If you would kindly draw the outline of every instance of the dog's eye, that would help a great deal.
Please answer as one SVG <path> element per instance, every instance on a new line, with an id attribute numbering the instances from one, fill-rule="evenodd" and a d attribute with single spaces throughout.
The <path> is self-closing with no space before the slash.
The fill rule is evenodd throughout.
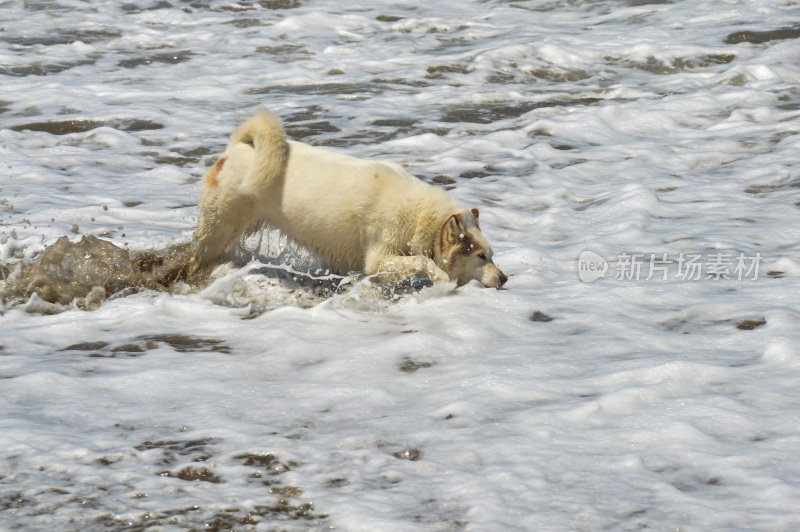
<path id="1" fill-rule="evenodd" d="M 478 256 L 481 260 L 487 260 L 485 253 L 479 253 Z"/>

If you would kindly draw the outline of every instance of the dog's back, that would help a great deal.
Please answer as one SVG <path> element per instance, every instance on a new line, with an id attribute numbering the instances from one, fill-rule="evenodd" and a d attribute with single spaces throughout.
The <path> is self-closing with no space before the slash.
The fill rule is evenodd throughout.
<path id="1" fill-rule="evenodd" d="M 364 270 L 366 255 L 371 247 L 381 246 L 400 254 L 415 254 L 409 245 L 418 230 L 417 219 L 434 205 L 439 207 L 431 217 L 440 217 L 457 206 L 443 190 L 426 184 L 407 173 L 400 166 L 379 161 L 367 161 L 297 142 L 289 141 L 290 156 L 285 175 L 282 194 L 270 200 L 262 215 L 267 222 L 281 230 L 299 243 L 327 259 L 334 267 L 345 270 Z"/>

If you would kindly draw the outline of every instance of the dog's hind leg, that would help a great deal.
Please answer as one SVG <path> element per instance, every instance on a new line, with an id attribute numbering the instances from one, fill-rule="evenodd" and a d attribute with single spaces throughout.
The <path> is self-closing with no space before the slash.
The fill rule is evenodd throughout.
<path id="1" fill-rule="evenodd" d="M 221 205 L 217 205 L 213 212 L 201 212 L 198 228 L 195 232 L 196 248 L 194 255 L 191 260 L 190 273 L 195 273 L 199 268 L 208 264 L 218 258 L 228 246 L 237 240 L 253 222 L 251 215 L 253 211 L 253 202 L 251 197 L 238 197 Z"/>
<path id="2" fill-rule="evenodd" d="M 237 128 L 231 138 L 225 155 L 209 170 L 201 186 L 199 225 L 195 233 L 196 250 L 190 266 L 190 274 L 218 258 L 229 244 L 233 242 L 255 223 L 261 211 L 259 207 L 273 194 L 280 190 L 289 155 L 289 149 L 280 120 L 274 115 L 265 110 L 260 110 L 256 115 Z"/>
<path id="3" fill-rule="evenodd" d="M 230 182 L 220 183 L 218 174 L 225 163 L 226 157 L 222 157 L 207 174 L 201 187 L 201 196 L 198 228 L 194 233 L 196 244 L 195 252 L 190 262 L 190 274 L 194 273 L 201 267 L 213 261 L 252 224 L 256 215 L 255 198 L 250 195 L 242 194 L 237 186 L 227 186 Z"/>

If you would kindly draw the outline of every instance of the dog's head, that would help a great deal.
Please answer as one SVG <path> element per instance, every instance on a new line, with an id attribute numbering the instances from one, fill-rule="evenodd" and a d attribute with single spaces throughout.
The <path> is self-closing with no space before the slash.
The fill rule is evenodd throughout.
<path id="1" fill-rule="evenodd" d="M 480 230 L 478 222 L 479 210 L 474 208 L 470 210 L 464 209 L 449 216 L 441 227 L 437 247 L 437 261 L 442 269 L 461 286 L 472 280 L 477 280 L 487 287 L 499 288 L 505 284 L 507 277 L 492 261 L 493 253 L 488 241 Z"/>

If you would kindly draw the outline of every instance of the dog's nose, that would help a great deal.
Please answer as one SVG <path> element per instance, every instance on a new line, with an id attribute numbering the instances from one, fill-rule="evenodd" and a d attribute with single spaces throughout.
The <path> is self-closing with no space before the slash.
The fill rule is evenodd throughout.
<path id="1" fill-rule="evenodd" d="M 504 273 L 500 272 L 498 278 L 499 283 L 496 288 L 499 288 L 503 286 L 508 280 L 508 278 Z"/>

